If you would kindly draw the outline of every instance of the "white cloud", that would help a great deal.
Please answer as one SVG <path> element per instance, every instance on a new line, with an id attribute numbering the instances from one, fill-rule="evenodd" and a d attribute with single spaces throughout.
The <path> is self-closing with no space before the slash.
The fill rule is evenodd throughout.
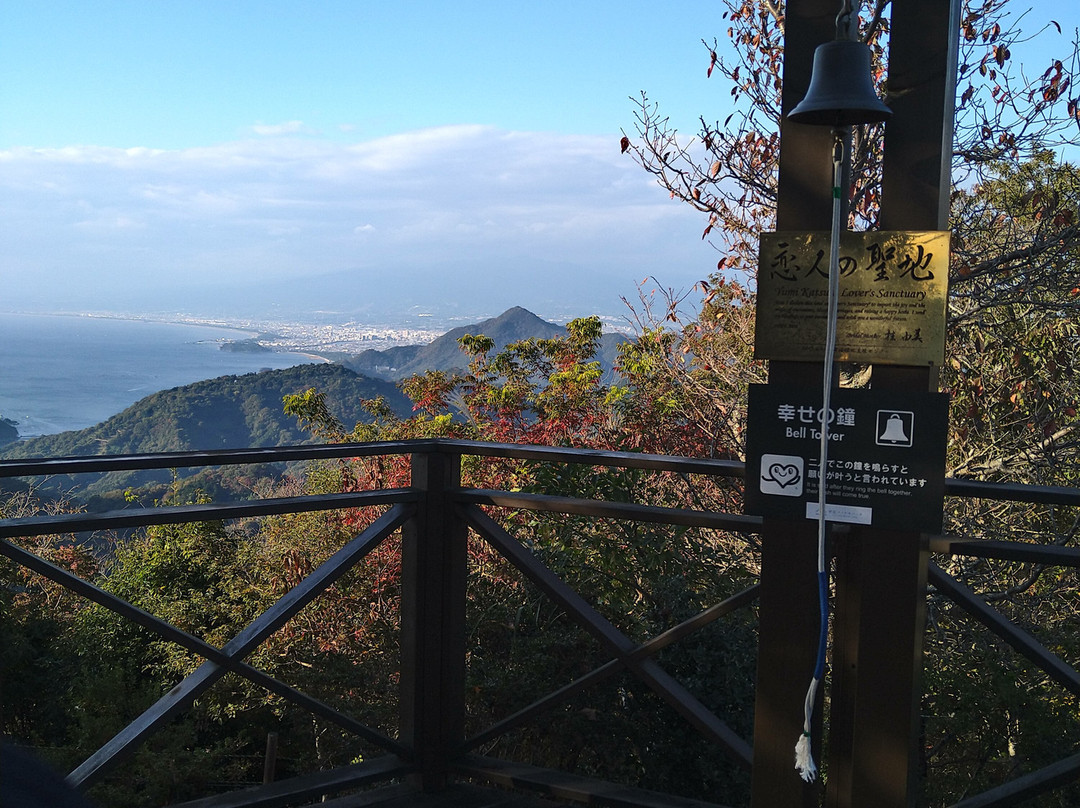
<path id="1" fill-rule="evenodd" d="M 523 303 L 536 279 L 507 270 L 534 261 L 579 266 L 610 286 L 610 299 L 632 292 L 634 280 L 654 274 L 686 286 L 707 272 L 716 259 L 699 238 L 703 224 L 693 211 L 672 201 L 618 149 L 617 139 L 503 131 L 482 125 L 433 128 L 350 145 L 320 138 L 272 137 L 186 150 L 114 149 L 90 146 L 59 149 L 18 149 L 0 152 L 0 209 L 6 232 L 0 265 L 4 278 L 17 277 L 20 292 L 46 292 L 76 270 L 89 293 L 108 297 L 110 290 L 149 287 L 155 278 L 182 278 L 189 284 L 306 276 L 366 267 L 392 278 L 398 268 L 458 266 L 509 289 L 519 285 Z M 303 124 L 279 124 L 279 131 Z"/>
<path id="2" fill-rule="evenodd" d="M 73 227 L 81 230 L 97 232 L 118 231 L 125 231 L 144 228 L 144 224 L 136 219 L 128 216 L 105 213 L 94 218 L 75 222 Z"/>
<path id="3" fill-rule="evenodd" d="M 305 134 L 317 134 L 317 130 L 307 126 L 302 121 L 294 120 L 282 123 L 269 125 L 265 124 L 256 124 L 252 126 L 252 131 L 259 136 L 270 137 L 286 135 Z"/>

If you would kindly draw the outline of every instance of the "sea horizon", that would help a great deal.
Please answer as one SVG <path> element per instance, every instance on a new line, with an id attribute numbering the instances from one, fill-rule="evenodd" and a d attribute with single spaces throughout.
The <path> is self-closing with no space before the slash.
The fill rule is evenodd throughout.
<path id="1" fill-rule="evenodd" d="M 0 416 L 16 424 L 21 439 L 84 429 L 105 421 L 150 394 L 203 380 L 328 360 L 309 354 L 286 351 L 249 353 L 220 350 L 223 343 L 255 337 L 258 332 L 233 326 L 90 314 L 0 313 Z"/>
<path id="2" fill-rule="evenodd" d="M 65 311 L 0 311 L 0 416 L 16 424 L 20 439 L 80 430 L 97 425 L 153 393 L 213 378 L 290 367 L 305 363 L 334 361 L 344 356 L 402 345 L 426 344 L 455 327 L 483 321 L 497 314 L 446 315 L 421 310 L 396 317 L 389 323 L 361 323 L 334 312 L 310 312 L 305 320 L 226 318 L 183 312 Z M 223 343 L 253 339 L 269 351 L 221 351 Z M 616 318 L 602 317 L 609 328 Z M 554 323 L 566 322 L 564 318 L 545 318 Z"/>

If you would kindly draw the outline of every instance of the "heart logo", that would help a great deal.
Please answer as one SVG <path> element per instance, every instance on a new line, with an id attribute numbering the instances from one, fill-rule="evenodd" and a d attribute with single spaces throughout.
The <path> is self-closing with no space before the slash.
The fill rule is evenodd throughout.
<path id="1" fill-rule="evenodd" d="M 798 483 L 800 475 L 799 470 L 796 465 L 790 464 L 773 463 L 768 468 L 768 477 L 763 478 L 769 481 L 774 482 L 782 488 Z"/>

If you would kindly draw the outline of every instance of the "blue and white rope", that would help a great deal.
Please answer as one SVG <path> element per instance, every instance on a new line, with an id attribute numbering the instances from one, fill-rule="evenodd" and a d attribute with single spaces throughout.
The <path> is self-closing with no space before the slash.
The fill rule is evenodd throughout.
<path id="1" fill-rule="evenodd" d="M 838 313 L 840 235 L 842 223 L 842 205 L 841 180 L 845 149 L 847 141 L 840 129 L 835 129 L 833 155 L 832 222 L 830 246 L 826 335 L 823 366 L 822 401 L 818 472 L 817 557 L 817 569 L 820 619 L 817 655 L 814 672 L 804 703 L 804 729 L 795 747 L 795 766 L 805 782 L 813 782 L 818 770 L 813 758 L 811 743 L 811 725 L 817 689 L 824 677 L 827 650 L 829 613 L 828 606 L 829 580 L 826 556 L 826 493 L 829 427 Z"/>

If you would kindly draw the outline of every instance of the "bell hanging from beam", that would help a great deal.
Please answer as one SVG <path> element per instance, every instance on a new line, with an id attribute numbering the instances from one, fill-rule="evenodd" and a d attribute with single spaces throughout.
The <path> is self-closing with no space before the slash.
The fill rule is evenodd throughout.
<path id="1" fill-rule="evenodd" d="M 876 95 L 871 77 L 871 63 L 869 47 L 861 42 L 844 39 L 838 39 L 818 46 L 815 51 L 811 78 L 806 97 L 787 115 L 790 120 L 805 124 L 838 127 L 884 121 L 893 113 Z"/>

